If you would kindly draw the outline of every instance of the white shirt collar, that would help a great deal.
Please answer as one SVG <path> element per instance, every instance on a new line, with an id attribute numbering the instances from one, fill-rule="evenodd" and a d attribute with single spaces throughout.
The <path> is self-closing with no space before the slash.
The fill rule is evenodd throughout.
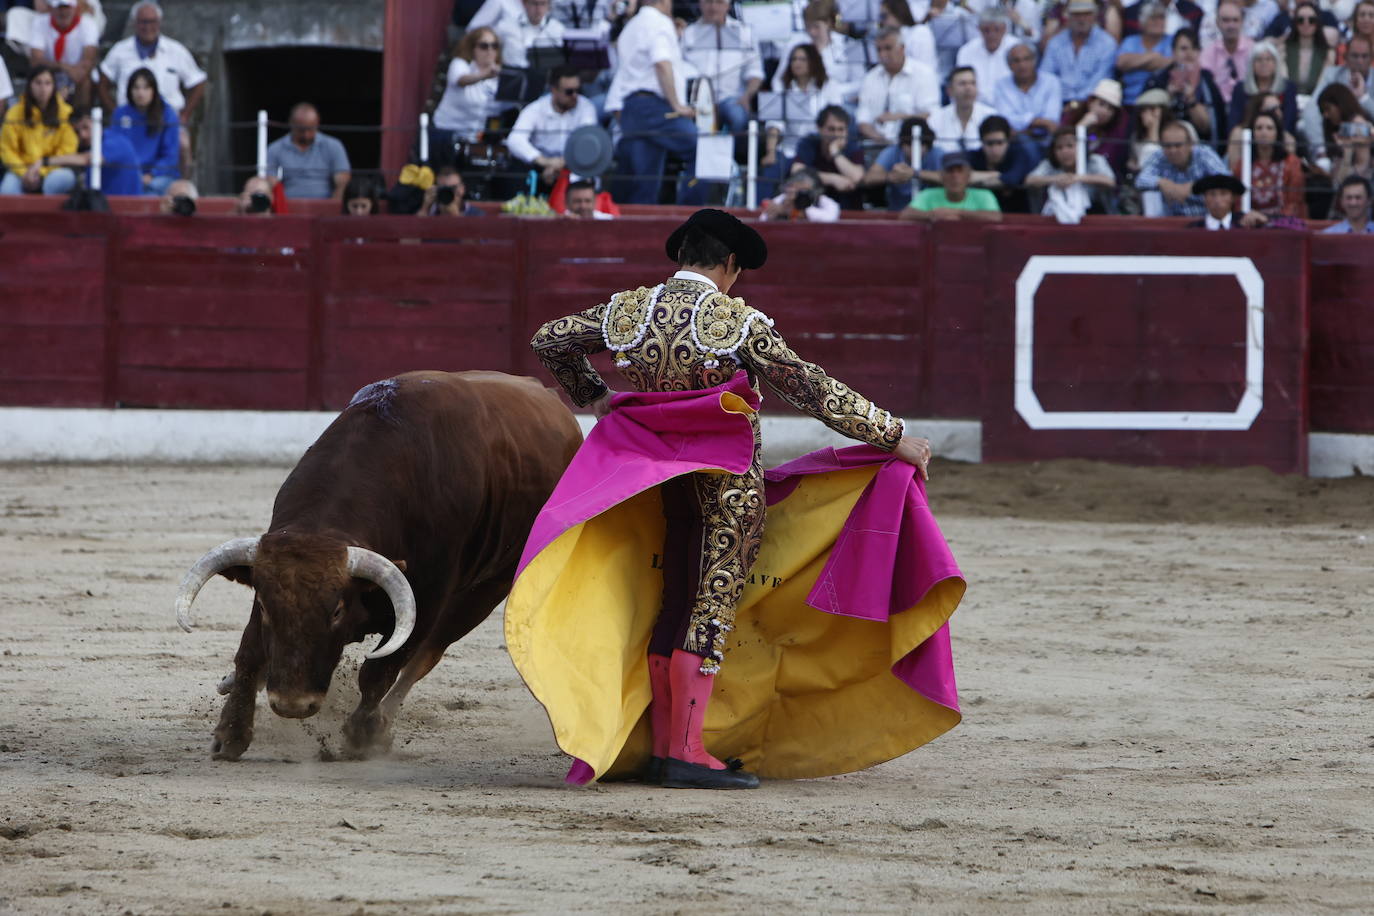
<path id="1" fill-rule="evenodd" d="M 1228 230 L 1231 228 L 1232 214 L 1227 214 L 1225 218 L 1221 220 L 1217 220 L 1208 213 L 1205 219 L 1205 228 L 1208 230 L 1219 230 L 1223 229 Z"/>
<path id="2" fill-rule="evenodd" d="M 706 276 L 691 270 L 682 269 L 676 272 L 673 276 L 674 279 L 680 279 L 696 281 L 707 284 L 717 291 L 720 289 L 715 282 Z"/>

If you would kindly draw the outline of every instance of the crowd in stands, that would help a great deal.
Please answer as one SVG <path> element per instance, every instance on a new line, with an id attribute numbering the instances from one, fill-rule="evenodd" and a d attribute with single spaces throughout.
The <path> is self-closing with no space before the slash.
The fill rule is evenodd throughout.
<path id="1" fill-rule="evenodd" d="M 288 134 L 268 146 L 267 176 L 246 182 L 238 203 L 243 213 L 271 213 L 283 197 L 335 198 L 345 214 L 478 215 L 470 201 L 552 193 L 574 215 L 605 219 L 618 203 L 741 204 L 744 172 L 756 173 L 763 218 L 828 221 L 858 209 L 888 209 L 907 219 L 998 219 L 1003 213 L 1043 213 L 1070 224 L 1096 212 L 1190 217 L 1208 229 L 1332 219 L 1347 230 L 1368 231 L 1368 218 L 1349 209 L 1372 195 L 1371 126 L 1374 122 L 1374 0 L 963 0 L 793 0 L 788 4 L 697 0 L 458 0 L 432 110 L 427 159 L 388 191 L 367 175 L 355 177 L 342 143 L 320 130 L 320 113 L 306 102 L 291 110 Z M 184 46 L 161 34 L 162 11 L 154 0 L 134 4 L 127 36 L 99 60 L 98 37 L 77 0 L 37 0 L 28 75 L 0 130 L 1 194 L 69 193 L 89 165 L 90 104 L 103 104 L 104 191 L 161 195 L 185 175 L 190 153 L 187 122 L 202 100 L 207 76 Z M 605 129 L 605 162 L 568 161 L 570 135 Z M 1245 217 L 1222 221 L 1208 202 L 1249 195 Z M 0 97 L 15 94 L 0 68 Z"/>

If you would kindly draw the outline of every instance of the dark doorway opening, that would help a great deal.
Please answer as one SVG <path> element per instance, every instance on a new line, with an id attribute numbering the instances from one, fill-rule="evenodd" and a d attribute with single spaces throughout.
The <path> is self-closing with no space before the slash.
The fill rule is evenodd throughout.
<path id="1" fill-rule="evenodd" d="M 231 124 L 235 124 L 230 140 L 235 189 L 252 173 L 256 162 L 256 111 L 265 109 L 271 122 L 285 123 L 294 104 L 305 101 L 314 104 L 320 113 L 322 131 L 339 139 L 345 146 L 355 175 L 380 169 L 382 102 L 382 54 L 381 50 L 312 46 L 278 46 L 225 52 Z M 287 132 L 284 127 L 269 127 L 269 143 Z"/>

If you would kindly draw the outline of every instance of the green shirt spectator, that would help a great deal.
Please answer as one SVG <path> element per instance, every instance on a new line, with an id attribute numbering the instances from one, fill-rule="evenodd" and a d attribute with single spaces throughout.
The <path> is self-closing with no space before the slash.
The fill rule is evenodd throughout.
<path id="1" fill-rule="evenodd" d="M 994 194 L 987 189 L 975 188 L 967 189 L 959 201 L 950 200 L 944 187 L 933 187 L 921 190 L 909 206 L 920 211 L 929 211 L 942 208 L 962 210 L 1000 212 L 1000 207 Z"/>
<path id="2" fill-rule="evenodd" d="M 969 188 L 972 172 L 969 156 L 963 150 L 945 153 L 941 160 L 941 176 L 942 186 L 925 188 L 918 193 L 907 208 L 901 211 L 899 218 L 903 220 L 959 220 L 1000 221 L 1002 217 L 1000 206 L 993 192 L 984 188 Z"/>

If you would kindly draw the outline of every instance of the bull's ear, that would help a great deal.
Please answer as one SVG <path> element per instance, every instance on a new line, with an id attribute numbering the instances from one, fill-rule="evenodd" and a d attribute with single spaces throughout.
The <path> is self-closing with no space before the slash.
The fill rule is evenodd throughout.
<path id="1" fill-rule="evenodd" d="M 369 592 L 378 588 L 377 583 L 365 579 L 357 578 L 354 580 L 359 583 L 360 591 L 365 592 Z M 394 564 L 403 574 L 407 568 L 407 562 L 402 559 L 392 561 Z"/>
<path id="2" fill-rule="evenodd" d="M 252 587 L 252 567 L 243 565 L 229 567 L 218 573 L 231 581 L 248 586 Z"/>

